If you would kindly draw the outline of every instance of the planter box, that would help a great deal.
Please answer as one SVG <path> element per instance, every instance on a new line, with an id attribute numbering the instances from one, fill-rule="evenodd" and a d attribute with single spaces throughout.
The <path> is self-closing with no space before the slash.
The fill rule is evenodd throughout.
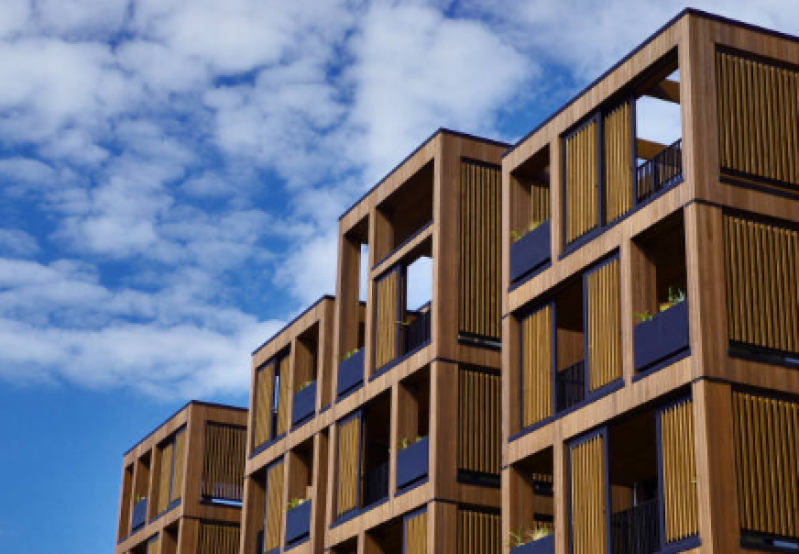
<path id="1" fill-rule="evenodd" d="M 551 243 L 550 220 L 547 220 L 510 245 L 510 281 L 514 282 L 542 266 L 550 260 L 551 254 Z"/>
<path id="2" fill-rule="evenodd" d="M 364 375 L 364 350 L 363 348 L 345 360 L 339 363 L 338 369 L 337 392 L 337 396 L 341 396 L 347 392 L 362 384 Z"/>
<path id="3" fill-rule="evenodd" d="M 511 548 L 511 554 L 554 554 L 554 535 L 550 535 L 518 547 Z"/>
<path id="4" fill-rule="evenodd" d="M 147 504 L 147 500 L 146 498 L 134 503 L 132 512 L 131 525 L 131 532 L 136 530 L 143 526 L 146 520 Z"/>
<path id="5" fill-rule="evenodd" d="M 689 344 L 688 319 L 688 300 L 677 303 L 667 310 L 656 314 L 651 320 L 638 323 L 634 328 L 634 351 L 635 369 L 640 372 L 688 348 Z"/>
<path id="6" fill-rule="evenodd" d="M 301 422 L 312 417 L 315 413 L 317 386 L 317 382 L 315 381 L 309 385 L 294 394 L 292 405 L 292 425 L 296 425 Z"/>
<path id="7" fill-rule="evenodd" d="M 427 476 L 428 472 L 429 448 L 429 437 L 424 437 L 421 441 L 411 444 L 406 448 L 398 451 L 396 465 L 396 487 L 399 489 Z"/>
<path id="8" fill-rule="evenodd" d="M 287 511 L 286 518 L 285 541 L 287 545 L 293 543 L 297 542 L 310 534 L 311 509 L 312 501 L 308 500 L 302 504 Z"/>

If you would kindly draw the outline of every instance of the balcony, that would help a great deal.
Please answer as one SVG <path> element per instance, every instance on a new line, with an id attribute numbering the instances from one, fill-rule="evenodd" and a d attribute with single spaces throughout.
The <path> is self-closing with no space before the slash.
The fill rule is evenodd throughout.
<path id="1" fill-rule="evenodd" d="M 363 473 L 363 506 L 366 507 L 388 497 L 389 481 L 389 465 L 387 461 Z"/>
<path id="2" fill-rule="evenodd" d="M 402 353 L 403 356 L 410 354 L 430 341 L 431 329 L 431 319 L 430 302 L 415 312 L 409 312 L 408 314 L 410 321 L 400 325 L 401 329 Z"/>
<path id="3" fill-rule="evenodd" d="M 561 412 L 581 403 L 585 398 L 585 362 L 582 360 L 562 370 L 557 372 L 555 380 L 556 394 L 556 411 Z"/>
<path id="4" fill-rule="evenodd" d="M 634 358 L 636 371 L 644 371 L 673 356 L 688 349 L 689 345 L 688 316 L 688 301 L 680 301 L 667 309 L 636 325 L 633 330 L 634 338 Z"/>
<path id="5" fill-rule="evenodd" d="M 132 512 L 131 523 L 131 532 L 137 531 L 139 529 L 143 526 L 146 520 L 147 506 L 147 498 L 145 497 L 134 503 Z"/>
<path id="6" fill-rule="evenodd" d="M 360 349 L 349 356 L 339 363 L 338 370 L 337 395 L 339 398 L 362 384 L 364 376 L 364 350 Z"/>
<path id="7" fill-rule="evenodd" d="M 309 499 L 287 510 L 286 517 L 285 540 L 287 545 L 297 543 L 306 537 L 310 535 L 311 508 L 312 503 Z"/>
<path id="8" fill-rule="evenodd" d="M 550 535 L 537 539 L 522 545 L 511 548 L 511 554 L 554 554 L 555 548 L 554 535 L 550 534 Z"/>
<path id="9" fill-rule="evenodd" d="M 541 223 L 511 244 L 510 249 L 510 282 L 516 282 L 545 265 L 550 260 L 551 252 L 551 229 L 550 220 Z"/>
<path id="10" fill-rule="evenodd" d="M 639 166 L 636 171 L 636 202 L 640 204 L 664 190 L 680 182 L 683 176 L 681 138 Z"/>
<path id="11" fill-rule="evenodd" d="M 416 441 L 399 450 L 397 454 L 396 481 L 396 485 L 397 489 L 403 488 L 415 483 L 426 477 L 428 473 L 429 441 L 428 437 L 423 437 Z"/>
<path id="12" fill-rule="evenodd" d="M 660 547 L 658 514 L 659 499 L 655 498 L 626 510 L 611 515 L 611 523 L 612 554 L 651 554 L 659 551 Z"/>
<path id="13" fill-rule="evenodd" d="M 292 425 L 295 426 L 311 418 L 315 414 L 315 410 L 317 387 L 317 381 L 310 381 L 303 386 L 294 394 L 292 406 Z"/>

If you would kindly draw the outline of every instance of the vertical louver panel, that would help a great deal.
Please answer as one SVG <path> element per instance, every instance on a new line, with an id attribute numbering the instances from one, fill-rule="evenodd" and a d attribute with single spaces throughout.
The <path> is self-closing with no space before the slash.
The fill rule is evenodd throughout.
<path id="1" fill-rule="evenodd" d="M 740 217 L 724 215 L 728 332 L 730 341 L 771 349 L 789 352 L 799 352 L 799 232 L 775 225 L 747 220 Z"/>
<path id="2" fill-rule="evenodd" d="M 572 550 L 574 554 L 605 554 L 607 549 L 606 491 L 604 445 L 603 435 L 597 435 L 570 448 L 571 498 Z"/>
<path id="3" fill-rule="evenodd" d="M 256 388 L 254 398 L 253 431 L 253 443 L 252 447 L 256 448 L 271 439 L 271 429 L 273 394 L 273 380 L 274 364 L 270 363 L 259 368 L 256 374 Z"/>
<path id="4" fill-rule="evenodd" d="M 157 497 L 156 513 L 160 514 L 168 508 L 170 495 L 170 488 L 172 473 L 174 453 L 174 437 L 172 437 L 167 444 L 160 447 L 160 456 Z"/>
<path id="5" fill-rule="evenodd" d="M 267 470 L 266 485 L 266 512 L 264 528 L 264 553 L 280 547 L 281 527 L 283 508 L 284 470 L 284 462 L 281 460 L 271 465 Z"/>
<path id="6" fill-rule="evenodd" d="M 182 493 L 184 477 L 184 471 L 186 460 L 185 448 L 186 444 L 186 432 L 180 431 L 176 434 L 175 443 L 175 448 L 174 463 L 171 490 L 169 501 L 171 503 L 177 501 L 182 497 Z"/>
<path id="7" fill-rule="evenodd" d="M 717 93 L 720 157 L 722 169 L 799 186 L 799 127 L 797 123 L 799 115 L 799 72 L 790 69 L 729 53 L 717 52 Z"/>
<path id="8" fill-rule="evenodd" d="M 289 377 L 290 369 L 290 353 L 284 353 L 279 358 L 277 364 L 277 369 L 279 376 L 276 432 L 276 436 L 282 435 L 288 432 L 290 419 L 289 405 L 290 401 L 290 381 Z"/>
<path id="9" fill-rule="evenodd" d="M 147 542 L 146 550 L 146 554 L 160 554 L 161 550 L 161 544 L 160 535 L 156 535 Z"/>
<path id="10" fill-rule="evenodd" d="M 550 191 L 548 183 L 539 183 L 533 182 L 530 189 L 531 203 L 531 223 L 541 223 L 550 219 Z"/>
<path id="11" fill-rule="evenodd" d="M 337 515 L 343 514 L 358 507 L 358 499 L 360 472 L 360 451 L 361 421 L 360 416 L 356 415 L 344 423 L 339 424 L 338 429 L 337 489 L 336 500 Z"/>
<path id="12" fill-rule="evenodd" d="M 499 340 L 500 336 L 500 300 L 499 267 L 501 251 L 500 246 L 501 175 L 500 168 L 462 160 L 461 167 L 460 210 L 460 247 L 459 332 Z"/>
<path id="13" fill-rule="evenodd" d="M 206 438 L 203 468 L 202 497 L 235 501 L 241 501 L 243 489 L 245 458 L 244 446 L 246 434 L 246 428 L 208 423 L 206 427 Z"/>
<path id="14" fill-rule="evenodd" d="M 588 124 L 565 139 L 566 169 L 566 200 L 567 220 L 566 241 L 570 242 L 585 234 L 599 224 L 597 202 L 598 179 L 597 138 L 596 121 Z"/>
<path id="15" fill-rule="evenodd" d="M 398 304 L 399 270 L 394 269 L 375 282 L 376 295 L 375 360 L 375 367 L 379 369 L 397 357 L 397 322 L 399 321 Z"/>
<path id="16" fill-rule="evenodd" d="M 610 222 L 621 216 L 632 208 L 632 155 L 631 132 L 631 109 L 629 103 L 624 103 L 603 118 L 603 155 L 604 199 L 605 221 Z"/>
<path id="17" fill-rule="evenodd" d="M 403 534 L 404 536 L 404 543 L 403 554 L 427 554 L 427 512 L 423 511 L 405 518 Z"/>
<path id="18" fill-rule="evenodd" d="M 689 398 L 663 410 L 660 414 L 663 498 L 665 525 L 665 543 L 671 543 L 698 534 L 699 530 L 698 522 L 697 492 L 694 441 L 693 406 Z"/>
<path id="19" fill-rule="evenodd" d="M 589 389 L 593 391 L 621 377 L 622 373 L 621 353 L 620 280 L 618 259 L 615 259 L 586 275 L 587 315 L 587 355 L 589 367 Z"/>
<path id="20" fill-rule="evenodd" d="M 498 474 L 500 461 L 500 377 L 480 371 L 460 367 L 459 374 L 459 430 L 458 455 L 459 469 L 469 472 L 489 474 Z"/>
<path id="21" fill-rule="evenodd" d="M 458 509 L 457 534 L 458 554 L 497 554 L 501 553 L 502 542 L 500 534 L 501 530 L 500 516 L 496 514 L 464 509 Z"/>
<path id="22" fill-rule="evenodd" d="M 522 323 L 522 348 L 523 416 L 522 423 L 525 428 L 552 415 L 552 307 L 548 305 L 526 317 Z"/>
<path id="23" fill-rule="evenodd" d="M 240 532 L 238 526 L 201 522 L 200 526 L 199 541 L 199 554 L 238 554 Z"/>
<path id="24" fill-rule="evenodd" d="M 734 422 L 740 522 L 741 528 L 748 531 L 799 538 L 799 402 L 765 397 L 741 392 L 733 392 Z"/>

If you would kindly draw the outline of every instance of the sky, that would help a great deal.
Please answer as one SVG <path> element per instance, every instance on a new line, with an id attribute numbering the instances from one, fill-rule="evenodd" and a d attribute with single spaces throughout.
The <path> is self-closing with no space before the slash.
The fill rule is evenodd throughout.
<path id="1" fill-rule="evenodd" d="M 115 540 L 122 453 L 191 398 L 246 405 L 251 351 L 319 296 L 334 292 L 337 220 L 347 207 L 440 126 L 514 143 L 686 6 L 670 0 L 465 0 L 459 1 L 259 0 L 1 0 L 0 5 L 0 289 L 0 471 L 4 500 L 0 505 L 0 553 L 110 552 Z M 795 0 L 697 0 L 694 7 L 799 35 L 799 3 Z"/>

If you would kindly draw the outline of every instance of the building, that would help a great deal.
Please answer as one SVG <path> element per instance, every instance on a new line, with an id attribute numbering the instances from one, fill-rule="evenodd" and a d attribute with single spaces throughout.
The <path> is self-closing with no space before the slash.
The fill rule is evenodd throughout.
<path id="1" fill-rule="evenodd" d="M 115 554 L 234 554 L 238 551 L 246 440 L 247 410 L 243 409 L 193 401 L 189 403 L 124 454 Z"/>
<path id="2" fill-rule="evenodd" d="M 799 540 L 799 90 L 799 39 L 687 9 L 608 71 L 506 153 L 503 162 L 503 289 L 503 535 L 512 539 L 504 551 L 518 553 L 737 552 L 796 551 Z"/>

